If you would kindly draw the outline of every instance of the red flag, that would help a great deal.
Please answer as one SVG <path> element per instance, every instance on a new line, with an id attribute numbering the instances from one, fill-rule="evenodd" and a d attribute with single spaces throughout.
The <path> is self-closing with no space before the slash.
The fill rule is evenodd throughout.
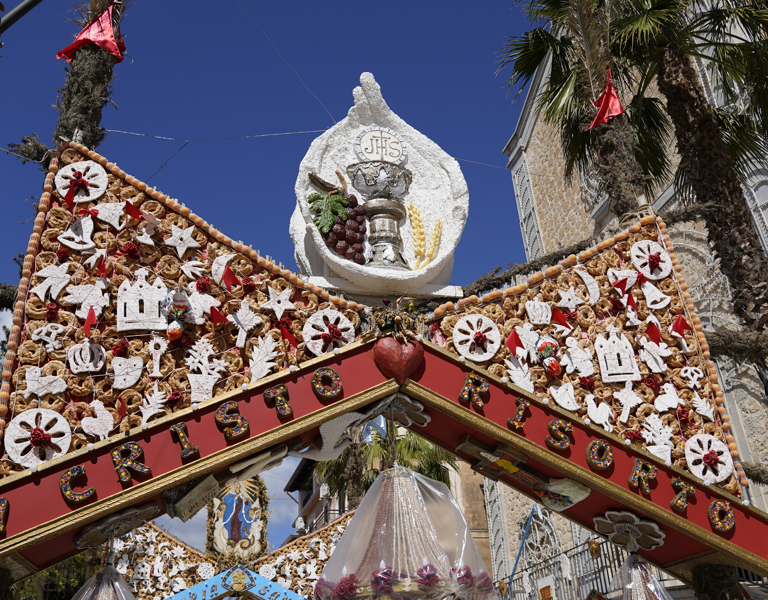
<path id="1" fill-rule="evenodd" d="M 505 344 L 514 357 L 516 357 L 516 349 L 520 348 L 525 350 L 525 348 L 521 341 L 519 336 L 515 329 L 513 328 L 510 335 L 508 337 L 505 342 Z"/>
<path id="2" fill-rule="evenodd" d="M 97 319 L 93 307 L 90 307 L 85 321 L 84 328 L 84 332 L 87 338 L 91 336 L 90 335 L 91 327 L 97 324 Z"/>
<path id="3" fill-rule="evenodd" d="M 143 215 L 140 209 L 134 206 L 130 201 L 126 200 L 125 205 L 125 213 L 130 217 L 132 217 L 140 221 L 143 220 Z"/>
<path id="4" fill-rule="evenodd" d="M 648 326 L 645 331 L 646 335 L 656 344 L 658 345 L 661 339 L 661 334 L 659 329 L 655 323 L 651 322 Z"/>
<path id="5" fill-rule="evenodd" d="M 693 329 L 687 322 L 685 318 L 680 314 L 675 320 L 671 328 L 679 335 L 683 337 L 686 330 L 693 331 Z"/>
<path id="6" fill-rule="evenodd" d="M 626 295 L 627 278 L 623 278 L 625 279 L 618 280 L 613 283 L 613 287 L 621 291 L 622 295 Z"/>
<path id="7" fill-rule="evenodd" d="M 227 322 L 227 318 L 215 307 L 211 307 L 210 312 L 211 320 L 213 324 L 222 323 Z"/>
<path id="8" fill-rule="evenodd" d="M 631 306 L 633 308 L 637 311 L 637 305 L 636 301 L 634 297 L 630 292 L 628 295 L 627 293 L 627 306 Z"/>
<path id="9" fill-rule="evenodd" d="M 607 67 L 607 79 L 603 94 L 593 104 L 598 108 L 598 112 L 590 126 L 584 131 L 588 131 L 595 127 L 606 123 L 611 119 L 625 112 L 615 89 L 613 85 L 610 67 Z"/>
<path id="10" fill-rule="evenodd" d="M 563 326 L 569 328 L 567 329 L 572 329 L 565 316 L 557 307 L 552 307 L 552 311 L 551 320 L 558 323 Z"/>
<path id="11" fill-rule="evenodd" d="M 122 421 L 122 420 L 125 416 L 127 411 L 127 406 L 125 402 L 121 397 L 118 398 L 120 404 L 119 409 L 119 420 Z"/>
<path id="12" fill-rule="evenodd" d="M 281 333 L 283 338 L 288 340 L 293 347 L 298 348 L 298 344 L 296 339 L 293 335 L 285 326 L 281 321 L 280 324 Z"/>
<path id="13" fill-rule="evenodd" d="M 240 281 L 232 271 L 227 263 L 225 265 L 221 280 L 227 287 L 230 292 L 232 285 L 239 285 Z"/>
<path id="14" fill-rule="evenodd" d="M 70 184 L 70 186 L 64 198 L 65 201 L 70 211 L 74 211 L 74 195 L 77 188 L 74 184 Z"/>
<path id="15" fill-rule="evenodd" d="M 643 286 L 641 285 L 647 282 L 647 278 L 640 272 L 637 273 L 637 278 L 636 282 L 638 286 Z"/>
<path id="16" fill-rule="evenodd" d="M 105 265 L 105 261 L 106 263 L 104 256 L 102 256 L 99 261 L 98 268 L 98 275 L 105 278 L 106 280 L 107 276 Z"/>
<path id="17" fill-rule="evenodd" d="M 116 40 L 113 25 L 113 15 L 114 5 L 110 5 L 106 10 L 88 24 L 78 35 L 74 42 L 69 46 L 57 53 L 56 59 L 66 58 L 67 62 L 71 62 L 76 52 L 82 47 L 92 43 L 96 44 L 106 52 L 117 57 L 116 64 L 122 61 L 125 53 L 125 46 L 119 33 Z"/>

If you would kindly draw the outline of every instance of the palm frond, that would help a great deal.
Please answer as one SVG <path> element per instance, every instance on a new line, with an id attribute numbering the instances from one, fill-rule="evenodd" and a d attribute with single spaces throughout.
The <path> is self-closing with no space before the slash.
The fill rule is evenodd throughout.
<path id="1" fill-rule="evenodd" d="M 742 184 L 746 184 L 757 165 L 763 165 L 768 159 L 768 142 L 759 124 L 748 114 L 737 114 L 721 108 L 713 108 L 713 112 L 723 134 L 723 140 L 735 171 Z"/>
<path id="2" fill-rule="evenodd" d="M 602 11 L 596 10 L 592 0 L 572 0 L 569 4 L 569 34 L 572 41 L 574 55 L 578 61 L 582 63 L 583 68 L 579 70 L 585 81 L 585 86 L 590 90 L 592 100 L 596 99 L 602 91 L 606 79 L 607 47 L 607 38 Z"/>

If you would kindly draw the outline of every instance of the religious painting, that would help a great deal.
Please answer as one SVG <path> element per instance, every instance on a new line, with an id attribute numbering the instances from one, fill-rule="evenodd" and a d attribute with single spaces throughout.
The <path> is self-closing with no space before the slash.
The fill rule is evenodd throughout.
<path id="1" fill-rule="evenodd" d="M 268 495 L 261 477 L 257 476 L 243 481 L 235 481 L 218 492 L 208 507 L 206 550 L 209 556 L 218 561 L 254 560 L 267 553 Z"/>

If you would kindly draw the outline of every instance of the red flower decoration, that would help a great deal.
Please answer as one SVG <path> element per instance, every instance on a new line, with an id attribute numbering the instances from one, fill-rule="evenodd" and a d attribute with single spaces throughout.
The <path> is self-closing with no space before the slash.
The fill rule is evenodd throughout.
<path id="1" fill-rule="evenodd" d="M 660 379 L 657 376 L 654 375 L 647 377 L 641 381 L 641 383 L 653 389 L 654 393 L 658 395 L 661 385 Z"/>
<path id="2" fill-rule="evenodd" d="M 192 342 L 190 338 L 186 335 L 182 335 L 175 343 L 180 347 L 186 349 L 191 347 L 192 346 Z"/>
<path id="3" fill-rule="evenodd" d="M 661 258 L 659 253 L 652 253 L 648 255 L 648 265 L 650 269 L 651 273 L 660 267 Z"/>
<path id="4" fill-rule="evenodd" d="M 60 263 L 66 262 L 69 258 L 69 254 L 67 249 L 63 247 L 61 247 L 56 251 L 56 255 Z"/>
<path id="5" fill-rule="evenodd" d="M 54 302 L 49 302 L 46 306 L 46 316 L 47 320 L 52 321 L 58 318 L 59 306 Z"/>
<path id="6" fill-rule="evenodd" d="M 292 321 L 289 317 L 284 317 L 279 320 L 273 320 L 271 326 L 272 329 L 280 329 L 281 326 L 289 330 L 292 326 Z"/>
<path id="7" fill-rule="evenodd" d="M 120 357 L 125 357 L 128 353 L 130 347 L 128 341 L 123 339 L 114 346 L 112 350 L 113 356 Z"/>
<path id="8" fill-rule="evenodd" d="M 641 432 L 633 430 L 625 430 L 623 433 L 625 439 L 632 440 L 639 440 L 643 437 Z"/>
<path id="9" fill-rule="evenodd" d="M 245 293 L 249 293 L 255 291 L 257 287 L 256 285 L 250 277 L 243 277 L 241 282 L 243 289 Z"/>
<path id="10" fill-rule="evenodd" d="M 486 343 L 487 339 L 486 335 L 479 331 L 476 331 L 473 337 L 473 340 L 476 346 L 479 347 L 485 348 Z"/>
<path id="11" fill-rule="evenodd" d="M 353 574 L 348 577 L 342 577 L 334 590 L 333 595 L 340 600 L 352 600 L 357 592 L 356 586 L 357 580 L 356 576 Z"/>
<path id="12" fill-rule="evenodd" d="M 416 574 L 418 579 L 418 585 L 429 587 L 434 587 L 439 581 L 436 568 L 433 565 L 429 564 L 417 570 Z"/>
<path id="13" fill-rule="evenodd" d="M 70 186 L 76 189 L 83 190 L 88 190 L 88 181 L 83 178 L 82 172 L 78 171 L 74 171 L 72 175 L 71 182 Z"/>
<path id="14" fill-rule="evenodd" d="M 341 331 L 336 324 L 330 323 L 328 326 L 328 331 L 322 334 L 321 338 L 324 344 L 329 344 L 335 339 L 342 339 L 343 335 Z"/>
<path id="15" fill-rule="evenodd" d="M 40 427 L 34 427 L 31 432 L 30 442 L 33 447 L 47 447 L 51 445 L 52 441 L 51 435 L 47 433 Z"/>
<path id="16" fill-rule="evenodd" d="M 207 292 L 209 288 L 211 279 L 205 276 L 201 276 L 201 277 L 197 279 L 196 284 L 195 283 L 197 292 L 203 294 Z"/>
<path id="17" fill-rule="evenodd" d="M 589 377 L 580 377 L 580 385 L 584 388 L 588 390 L 594 390 L 595 386 L 595 381 L 593 378 Z"/>
<path id="18" fill-rule="evenodd" d="M 610 297 L 609 300 L 612 306 L 612 310 L 616 311 L 617 312 L 621 311 L 624 307 L 624 306 L 620 299 L 615 297 Z"/>
<path id="19" fill-rule="evenodd" d="M 483 572 L 477 576 L 476 581 L 476 587 L 479 591 L 486 592 L 493 590 L 493 582 L 488 573 Z"/>
<path id="20" fill-rule="evenodd" d="M 682 407 L 677 410 L 678 418 L 681 425 L 690 422 L 690 411 L 686 408 Z"/>
<path id="21" fill-rule="evenodd" d="M 139 258 L 140 254 L 139 248 L 137 247 L 135 243 L 129 241 L 122 245 L 120 252 L 124 255 L 126 255 L 132 258 Z"/>
<path id="22" fill-rule="evenodd" d="M 390 567 L 386 567 L 383 569 L 374 571 L 371 578 L 371 585 L 376 591 L 385 593 L 390 595 L 393 591 L 392 582 L 396 577 L 394 572 Z"/>
<path id="23" fill-rule="evenodd" d="M 573 321 L 577 320 L 578 316 L 578 312 L 576 311 L 563 311 L 563 313 L 565 317 L 568 321 Z"/>
<path id="24" fill-rule="evenodd" d="M 475 578 L 472 573 L 470 567 L 464 566 L 456 571 L 457 579 L 460 588 L 465 589 L 473 587 L 475 583 Z"/>
<path id="25" fill-rule="evenodd" d="M 174 403 L 181 401 L 184 399 L 184 392 L 179 390 L 174 390 L 169 397 L 168 401 L 173 404 Z"/>
<path id="26" fill-rule="evenodd" d="M 719 462 L 719 456 L 715 450 L 711 450 L 702 456 L 702 461 L 707 465 L 711 467 L 716 466 Z"/>

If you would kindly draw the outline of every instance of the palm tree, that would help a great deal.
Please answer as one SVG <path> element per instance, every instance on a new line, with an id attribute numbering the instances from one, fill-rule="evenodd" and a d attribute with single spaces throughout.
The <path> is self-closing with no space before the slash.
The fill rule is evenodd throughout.
<path id="1" fill-rule="evenodd" d="M 762 4 L 748 0 L 735 4 L 717 1 L 707 5 L 689 0 L 619 0 L 614 6 L 617 16 L 612 25 L 615 41 L 613 53 L 626 69 L 636 68 L 655 78 L 666 99 L 666 110 L 673 124 L 682 167 L 676 176 L 677 184 L 685 183 L 693 191 L 697 202 L 707 208 L 703 213 L 707 219 L 709 241 L 720 259 L 720 267 L 732 286 L 734 306 L 749 330 L 759 331 L 768 323 L 768 263 L 757 233 L 741 186 L 751 166 L 767 157 L 766 135 L 768 124 L 763 118 L 766 101 L 766 31 L 768 15 Z M 693 62 L 694 57 L 710 61 L 721 92 L 728 101 L 740 96 L 743 108 L 716 110 L 709 104 Z"/>
<path id="2" fill-rule="evenodd" d="M 610 12 L 603 0 L 526 0 L 525 9 L 530 19 L 541 25 L 519 37 L 510 37 L 500 53 L 500 71 L 511 65 L 512 73 L 507 82 L 508 87 L 521 91 L 538 70 L 550 65 L 550 73 L 537 100 L 543 120 L 559 131 L 565 162 L 567 176 L 576 169 L 583 173 L 596 171 L 616 215 L 620 216 L 636 208 L 636 198 L 644 192 L 651 194 L 655 185 L 671 176 L 670 164 L 666 147 L 671 130 L 660 100 L 644 94 L 652 80 L 647 71 L 622 69 L 622 65 L 614 64 L 611 57 Z M 594 129 L 585 131 L 598 112 L 593 103 L 606 86 L 606 65 L 611 65 L 617 86 L 627 97 L 629 89 L 637 91 L 627 105 L 627 115 L 621 115 Z"/>
<path id="3" fill-rule="evenodd" d="M 324 480 L 332 495 L 340 497 L 346 495 L 349 509 L 356 509 L 365 494 L 381 471 L 392 467 L 394 463 L 391 440 L 395 435 L 395 451 L 397 463 L 427 477 L 444 483 L 450 487 L 449 470 L 459 471 L 458 461 L 455 456 L 408 430 L 395 432 L 392 424 L 387 422 L 388 440 L 377 431 L 373 431 L 366 437 L 366 427 L 355 427 L 348 430 L 353 444 L 342 452 L 335 460 L 320 462 L 315 466 L 315 473 L 320 480 Z"/>

